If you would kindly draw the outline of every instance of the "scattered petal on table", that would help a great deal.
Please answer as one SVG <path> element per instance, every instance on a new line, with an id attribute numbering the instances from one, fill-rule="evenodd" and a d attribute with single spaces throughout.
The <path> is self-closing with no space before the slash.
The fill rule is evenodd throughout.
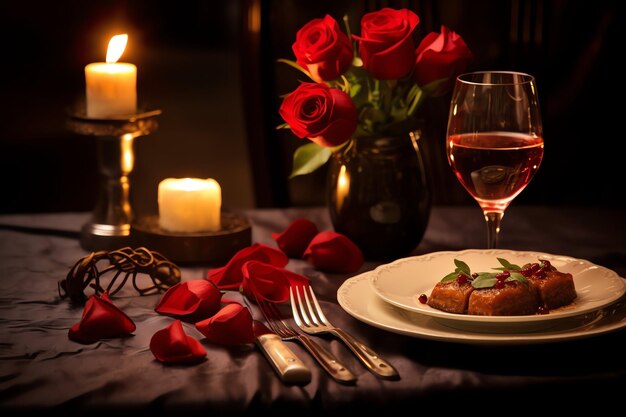
<path id="1" fill-rule="evenodd" d="M 196 328 L 210 341 L 214 343 L 229 346 L 251 343 L 255 342 L 252 327 L 252 316 L 247 308 L 239 304 L 229 304 L 225 306 L 212 317 L 197 323 Z"/>
<path id="2" fill-rule="evenodd" d="M 278 246 L 288 257 L 298 259 L 302 258 L 304 252 L 310 242 L 319 232 L 317 226 L 310 220 L 303 218 L 298 218 L 293 221 L 286 229 L 279 233 L 272 233 L 272 237 L 276 242 Z"/>
<path id="3" fill-rule="evenodd" d="M 326 231 L 318 234 L 310 243 L 304 254 L 304 258 L 317 269 L 330 272 L 345 273 L 355 272 L 362 266 L 364 259 L 362 252 L 350 239 L 343 235 L 332 231 Z"/>
<path id="4" fill-rule="evenodd" d="M 68 335 L 71 340 L 81 343 L 87 344 L 94 343 L 101 339 L 121 337 L 129 335 L 136 330 L 136 325 L 124 312 L 112 303 L 106 292 L 99 295 L 91 295 L 86 302 L 81 320 L 70 328 Z"/>
<path id="5" fill-rule="evenodd" d="M 185 334 L 184 330 L 180 321 L 176 320 L 169 326 L 164 329 L 157 331 L 153 336 L 150 342 L 150 349 L 157 360 L 163 363 L 171 364 L 182 363 L 194 363 L 202 361 L 206 356 L 206 351 L 199 341 L 192 337 Z"/>
<path id="6" fill-rule="evenodd" d="M 257 261 L 249 261 L 243 265 L 242 270 L 244 277 L 242 285 L 243 293 L 251 300 L 255 300 L 255 296 L 274 303 L 281 303 L 289 300 L 289 287 L 296 285 L 300 286 L 309 284 L 309 279 L 299 274 L 277 267 Z"/>
<path id="7" fill-rule="evenodd" d="M 220 308 L 221 293 L 214 283 L 206 280 L 194 280 L 178 284 L 168 289 L 164 294 L 155 309 L 158 313 L 171 316 L 189 321 L 197 321 L 205 319 L 216 313 Z"/>
<path id="8" fill-rule="evenodd" d="M 212 281 L 221 289 L 226 290 L 239 288 L 243 279 L 241 268 L 244 263 L 248 261 L 254 260 L 271 264 L 275 266 L 282 267 L 286 265 L 289 261 L 286 255 L 279 249 L 263 244 L 256 243 L 243 249 L 236 253 L 224 267 L 214 269 L 208 272 L 208 280 Z"/>

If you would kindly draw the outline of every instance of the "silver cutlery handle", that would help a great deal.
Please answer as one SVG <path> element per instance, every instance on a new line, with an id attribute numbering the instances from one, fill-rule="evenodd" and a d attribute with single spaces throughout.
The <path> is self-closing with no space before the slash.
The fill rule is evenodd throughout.
<path id="1" fill-rule="evenodd" d="M 355 375 L 344 365 L 338 361 L 334 355 L 308 337 L 301 334 L 298 338 L 320 364 L 336 381 L 347 384 L 355 383 L 356 379 Z"/>
<path id="2" fill-rule="evenodd" d="M 383 359 L 368 346 L 356 339 L 352 336 L 339 328 L 335 328 L 332 332 L 340 338 L 354 353 L 367 367 L 367 368 L 378 376 L 384 378 L 393 379 L 398 377 L 399 375 L 396 369 L 388 362 Z"/>
<path id="3" fill-rule="evenodd" d="M 266 334 L 258 337 L 257 341 L 260 345 L 262 351 L 269 360 L 280 377 L 285 383 L 302 384 L 308 384 L 311 380 L 311 371 L 291 350 L 282 340 L 280 337 L 274 334 Z"/>

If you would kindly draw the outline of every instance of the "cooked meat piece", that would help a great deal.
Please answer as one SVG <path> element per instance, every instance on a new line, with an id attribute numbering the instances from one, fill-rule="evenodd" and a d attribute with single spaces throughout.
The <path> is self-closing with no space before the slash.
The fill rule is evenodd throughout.
<path id="1" fill-rule="evenodd" d="M 428 300 L 428 305 L 431 307 L 448 312 L 463 314 L 467 312 L 468 300 L 473 290 L 474 290 L 469 281 L 465 283 L 460 284 L 455 280 L 443 283 L 439 281 L 434 287 Z"/>
<path id="2" fill-rule="evenodd" d="M 565 273 L 554 270 L 546 273 L 544 278 L 533 275 L 529 279 L 531 286 L 537 293 L 539 305 L 551 310 L 571 303 L 577 296 L 572 275 L 568 273 Z"/>
<path id="3" fill-rule="evenodd" d="M 530 286 L 520 282 L 506 282 L 502 289 L 492 288 L 477 289 L 473 291 L 469 299 L 468 314 L 491 316 L 516 315 L 526 315 L 535 314 L 537 306 L 537 300 L 535 291 Z"/>

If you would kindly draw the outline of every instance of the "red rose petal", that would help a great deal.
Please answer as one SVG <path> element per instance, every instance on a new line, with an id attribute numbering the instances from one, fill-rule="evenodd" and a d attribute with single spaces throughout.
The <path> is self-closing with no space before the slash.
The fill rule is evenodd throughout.
<path id="1" fill-rule="evenodd" d="M 280 250 L 264 244 L 256 243 L 237 252 L 231 259 L 226 266 L 209 271 L 208 276 L 208 280 L 212 281 L 221 289 L 238 289 L 243 281 L 243 276 L 241 270 L 242 265 L 246 262 L 251 260 L 255 260 L 281 267 L 285 266 L 289 260 L 285 254 Z"/>
<path id="2" fill-rule="evenodd" d="M 364 261 L 363 255 L 358 246 L 345 236 L 336 232 L 326 231 L 318 234 L 310 243 L 304 254 L 304 258 L 317 269 L 330 272 L 349 273 L 357 271 L 362 265 Z"/>
<path id="3" fill-rule="evenodd" d="M 291 222 L 289 226 L 280 233 L 272 233 L 272 237 L 276 242 L 278 246 L 288 257 L 298 259 L 302 258 L 304 252 L 310 242 L 319 231 L 315 223 L 307 219 L 299 218 Z"/>
<path id="4" fill-rule="evenodd" d="M 310 281 L 306 277 L 282 268 L 278 268 L 270 265 L 255 261 L 249 261 L 242 268 L 244 279 L 242 286 L 244 294 L 251 300 L 260 299 L 275 303 L 282 303 L 289 300 L 289 288 L 294 285 L 308 285 Z"/>
<path id="5" fill-rule="evenodd" d="M 192 337 L 186 335 L 180 321 L 176 320 L 170 326 L 156 332 L 151 339 L 150 344 L 150 350 L 158 361 L 169 364 L 180 363 L 194 363 L 203 360 L 206 356 L 206 351 L 199 341 Z"/>
<path id="6" fill-rule="evenodd" d="M 68 337 L 72 340 L 80 343 L 87 344 L 94 343 L 99 340 L 127 336 L 136 330 L 136 325 L 123 311 L 113 304 L 105 291 L 100 296 L 94 295 L 90 296 L 86 302 L 80 322 L 72 326 L 68 333 Z"/>
<path id="7" fill-rule="evenodd" d="M 197 323 L 195 326 L 208 340 L 214 343 L 228 346 L 252 343 L 255 339 L 252 328 L 252 317 L 248 309 L 239 304 L 228 304 L 220 310 L 212 317 Z"/>
<path id="8" fill-rule="evenodd" d="M 155 309 L 158 313 L 171 316 L 189 321 L 198 321 L 211 316 L 217 312 L 220 308 L 221 293 L 212 282 L 204 280 L 193 280 L 174 285 L 165 292 Z"/>

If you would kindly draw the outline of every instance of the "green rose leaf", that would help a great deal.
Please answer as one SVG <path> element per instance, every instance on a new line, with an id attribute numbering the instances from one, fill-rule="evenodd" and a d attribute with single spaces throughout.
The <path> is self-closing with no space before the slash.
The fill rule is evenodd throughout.
<path id="1" fill-rule="evenodd" d="M 321 146 L 315 143 L 309 143 L 298 147 L 294 153 L 293 163 L 293 167 L 290 179 L 296 176 L 308 174 L 314 171 L 326 163 L 332 154 L 332 150 L 330 148 Z"/>
<path id="2" fill-rule="evenodd" d="M 357 83 L 355 84 L 350 84 L 350 87 L 349 94 L 351 98 L 357 96 L 361 90 L 362 89 L 362 85 Z"/>
<path id="3" fill-rule="evenodd" d="M 407 102 L 409 103 L 407 111 L 407 116 L 413 115 L 425 97 L 423 90 L 418 87 L 420 86 L 414 85 L 412 89 L 409 92 L 407 96 Z"/>
<path id="4" fill-rule="evenodd" d="M 436 80 L 422 87 L 422 90 L 426 92 L 427 94 L 435 97 L 443 95 L 444 91 L 440 91 L 442 86 L 448 81 L 448 78 L 444 78 L 442 79 Z"/>
<path id="5" fill-rule="evenodd" d="M 312 80 L 314 81 L 309 72 L 294 61 L 280 58 L 277 61 L 288 65 L 296 69 L 304 74 Z"/>

